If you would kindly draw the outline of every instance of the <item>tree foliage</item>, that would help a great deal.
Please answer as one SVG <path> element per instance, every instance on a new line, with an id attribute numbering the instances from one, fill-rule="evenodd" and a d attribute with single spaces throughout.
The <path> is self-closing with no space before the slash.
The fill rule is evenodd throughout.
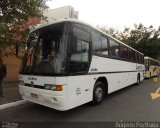
<path id="1" fill-rule="evenodd" d="M 29 30 L 27 23 L 29 18 L 35 17 L 39 16 L 38 17 L 44 18 L 43 14 L 44 10 L 48 8 L 46 5 L 46 1 L 48 0 L 0 0 L 0 56 L 2 53 L 2 49 L 7 46 L 10 45 L 14 44 L 17 39 L 20 38 L 22 42 L 25 39 L 27 34 L 28 34 Z"/>
<path id="2" fill-rule="evenodd" d="M 119 32 L 119 31 L 114 28 L 113 27 L 109 28 L 106 26 L 100 26 L 102 27 L 98 26 L 97 27 L 97 28 L 106 33 L 110 35 L 115 38 L 118 38 Z"/>
<path id="3" fill-rule="evenodd" d="M 141 24 L 137 25 L 135 24 L 133 29 L 129 28 L 126 28 L 122 31 L 116 31 L 118 30 L 114 29 L 113 33 L 109 33 L 113 31 L 111 31 L 105 27 L 100 27 L 100 29 L 106 33 L 112 35 L 110 36 L 114 35 L 114 37 L 118 39 L 132 47 L 141 52 L 144 53 L 145 56 L 149 56 L 153 58 L 158 59 L 160 60 L 160 26 L 157 30 L 152 27 L 154 26 L 145 27 L 145 26 Z M 115 35 L 115 31 L 117 32 Z"/>

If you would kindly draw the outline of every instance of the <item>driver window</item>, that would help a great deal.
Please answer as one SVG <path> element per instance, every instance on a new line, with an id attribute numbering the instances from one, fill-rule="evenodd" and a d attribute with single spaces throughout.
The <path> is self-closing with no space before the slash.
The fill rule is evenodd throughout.
<path id="1" fill-rule="evenodd" d="M 71 43 L 74 43 L 73 50 L 71 54 L 71 61 L 80 62 L 88 62 L 89 60 L 88 56 L 89 52 L 89 33 L 80 29 L 76 27 L 73 28 L 74 33 L 74 37 L 76 37 L 74 41 L 76 41 Z"/>
<path id="2" fill-rule="evenodd" d="M 89 58 L 88 59 L 89 47 L 89 43 L 86 41 L 79 39 L 77 39 L 77 45 L 76 50 L 72 53 L 71 57 L 71 61 L 80 62 L 88 62 Z"/>
<path id="3" fill-rule="evenodd" d="M 74 38 L 74 40 L 72 40 L 71 45 L 72 43 L 71 48 L 70 64 L 70 68 L 71 72 L 82 72 L 87 70 L 88 69 L 89 55 L 89 48 L 90 36 L 89 32 L 87 32 L 77 27 L 73 27 L 73 33 L 74 33 L 72 38 Z"/>

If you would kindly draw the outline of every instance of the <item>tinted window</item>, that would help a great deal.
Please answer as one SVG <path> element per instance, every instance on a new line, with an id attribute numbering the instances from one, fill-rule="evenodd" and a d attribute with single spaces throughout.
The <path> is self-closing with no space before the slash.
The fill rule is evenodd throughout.
<path id="1" fill-rule="evenodd" d="M 139 63 L 139 54 L 135 52 L 135 62 L 138 63 Z"/>
<path id="2" fill-rule="evenodd" d="M 27 43 L 27 47 L 23 59 L 20 73 L 28 74 L 45 75 L 62 74 L 66 73 L 66 65 L 63 64 L 66 63 L 66 57 L 67 53 L 66 46 L 67 43 L 65 39 L 67 36 L 64 32 L 65 28 L 65 24 L 63 23 L 56 23 L 58 24 L 54 24 L 43 27 L 36 30 L 31 33 L 30 34 Z"/>
<path id="3" fill-rule="evenodd" d="M 88 26 L 76 23 L 73 25 L 78 28 L 85 30 L 83 31 L 90 32 L 91 31 L 89 27 Z"/>
<path id="4" fill-rule="evenodd" d="M 73 54 L 71 56 L 71 61 L 78 62 L 88 62 L 89 61 L 88 57 L 89 49 L 89 42 L 83 41 L 85 40 L 77 39 L 77 45 L 76 49 L 75 49 Z"/>
<path id="5" fill-rule="evenodd" d="M 82 30 L 76 27 L 73 28 L 74 34 L 74 35 L 78 36 L 76 37 L 87 41 L 91 40 L 88 38 L 90 37 L 88 32 Z"/>
<path id="6" fill-rule="evenodd" d="M 143 55 L 139 54 L 139 59 L 140 63 L 144 64 L 142 63 L 144 63 L 143 59 Z"/>
<path id="7" fill-rule="evenodd" d="M 103 35 L 102 37 L 101 35 L 102 47 L 101 53 L 104 55 L 108 55 L 109 51 L 108 53 L 108 44 L 107 37 L 106 39 Z"/>
<path id="8" fill-rule="evenodd" d="M 150 60 L 150 64 L 155 66 L 159 66 L 159 63 L 158 62 L 154 60 Z"/>
<path id="9" fill-rule="evenodd" d="M 128 59 L 128 48 L 125 46 L 121 45 L 120 48 L 120 57 L 123 59 Z"/>
<path id="10" fill-rule="evenodd" d="M 113 56 L 119 57 L 119 44 L 118 43 L 111 39 L 109 39 L 110 47 L 110 55 Z"/>
<path id="11" fill-rule="evenodd" d="M 134 54 L 135 54 L 133 50 L 129 49 L 128 50 L 128 56 L 130 61 L 134 62 Z"/>
<path id="12" fill-rule="evenodd" d="M 145 71 L 149 70 L 149 63 L 148 59 L 145 59 L 144 61 L 145 67 Z"/>
<path id="13" fill-rule="evenodd" d="M 93 52 L 100 53 L 101 53 L 101 46 L 102 48 L 101 44 L 102 46 L 101 41 L 101 35 L 94 32 L 92 32 L 92 40 Z"/>
<path id="14" fill-rule="evenodd" d="M 84 30 L 81 29 L 76 27 L 73 27 L 73 32 L 71 44 L 71 48 L 70 63 L 70 72 L 74 73 L 78 73 L 86 71 L 88 69 L 89 55 L 89 50 L 90 34 Z"/>

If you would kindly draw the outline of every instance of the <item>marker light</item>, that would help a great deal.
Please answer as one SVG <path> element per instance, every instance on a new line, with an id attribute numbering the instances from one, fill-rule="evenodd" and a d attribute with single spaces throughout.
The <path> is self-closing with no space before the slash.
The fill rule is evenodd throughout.
<path id="1" fill-rule="evenodd" d="M 20 84 L 23 85 L 25 84 L 23 80 L 20 80 Z"/>
<path id="2" fill-rule="evenodd" d="M 44 87 L 45 85 L 45 89 L 49 90 L 58 91 L 62 91 L 63 90 L 62 85 L 55 85 L 45 84 Z"/>
<path id="3" fill-rule="evenodd" d="M 62 91 L 62 85 L 56 85 L 56 91 Z"/>

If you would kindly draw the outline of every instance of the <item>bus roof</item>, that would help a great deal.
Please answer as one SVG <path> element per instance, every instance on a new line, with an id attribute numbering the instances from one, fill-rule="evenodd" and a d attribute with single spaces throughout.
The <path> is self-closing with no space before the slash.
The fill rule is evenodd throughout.
<path id="1" fill-rule="evenodd" d="M 145 56 L 144 59 L 149 59 L 160 63 L 160 61 L 157 60 L 147 56 Z"/>
<path id="2" fill-rule="evenodd" d="M 37 30 L 51 25 L 64 22 L 73 22 L 82 24 L 94 29 L 100 32 L 101 33 L 102 33 L 112 39 L 120 43 L 121 44 L 122 44 L 131 49 L 143 55 L 144 55 L 144 54 L 131 47 L 124 43 L 111 36 L 108 34 L 107 34 L 104 32 L 100 30 L 85 22 L 80 20 L 74 19 L 60 19 L 62 20 L 58 20 L 52 23 L 40 26 L 36 28 L 32 31 L 29 33 L 31 33 Z"/>

